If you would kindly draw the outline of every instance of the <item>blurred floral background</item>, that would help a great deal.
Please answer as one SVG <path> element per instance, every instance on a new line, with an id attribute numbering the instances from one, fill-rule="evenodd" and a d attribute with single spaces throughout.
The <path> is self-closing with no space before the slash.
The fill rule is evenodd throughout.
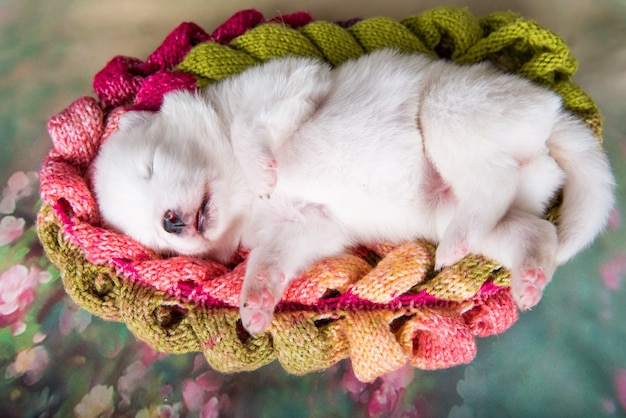
<path id="1" fill-rule="evenodd" d="M 618 203 L 607 230 L 594 245 L 558 271 L 539 306 L 524 314 L 507 333 L 479 341 L 478 357 L 467 366 L 429 372 L 405 369 L 367 385 L 358 381 L 345 361 L 323 372 L 301 377 L 287 375 L 277 363 L 253 372 L 225 376 L 210 370 L 201 354 L 163 355 L 137 340 L 122 324 L 103 321 L 76 307 L 65 294 L 57 271 L 44 256 L 33 227 L 39 206 L 37 170 L 50 145 L 45 126 L 47 118 L 61 110 L 79 96 L 91 93 L 91 77 L 115 55 L 128 55 L 143 59 L 182 21 L 194 21 L 209 32 L 239 9 L 256 8 L 268 17 L 306 9 L 317 19 L 333 20 L 384 15 L 399 19 L 443 3 L 435 1 L 346 2 L 269 0 L 229 2 L 186 0 L 174 2 L 155 0 L 93 2 L 62 0 L 0 0 L 0 265 L 0 403 L 3 417 L 216 417 L 220 416 L 271 417 L 340 417 L 363 416 L 428 417 L 626 417 L 626 234 L 624 229 L 626 166 L 626 2 L 622 0 L 484 1 L 461 0 L 447 4 L 466 6 L 477 16 L 500 10 L 513 10 L 528 16 L 563 36 L 581 65 L 575 80 L 595 99 L 605 116 L 604 142 L 618 179 Z"/>

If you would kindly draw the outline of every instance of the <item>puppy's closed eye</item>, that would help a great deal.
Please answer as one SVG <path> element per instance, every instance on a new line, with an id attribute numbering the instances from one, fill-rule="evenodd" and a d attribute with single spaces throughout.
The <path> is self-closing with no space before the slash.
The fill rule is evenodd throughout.
<path id="1" fill-rule="evenodd" d="M 148 181 L 152 178 L 154 171 L 154 154 L 152 154 L 149 159 L 145 166 L 143 168 L 141 175 L 141 177 Z"/>

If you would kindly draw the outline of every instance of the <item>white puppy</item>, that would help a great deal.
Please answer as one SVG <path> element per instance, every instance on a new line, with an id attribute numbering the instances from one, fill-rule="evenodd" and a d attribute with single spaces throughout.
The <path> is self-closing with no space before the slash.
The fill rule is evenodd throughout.
<path id="1" fill-rule="evenodd" d="M 558 264 L 563 263 L 590 243 L 604 227 L 613 204 L 614 182 L 608 161 L 591 132 L 581 121 L 565 112 L 557 95 L 522 78 L 501 72 L 488 63 L 464 66 L 415 54 L 381 50 L 333 68 L 313 59 L 291 57 L 270 61 L 206 88 L 202 93 L 176 92 L 166 95 L 160 112 L 129 112 L 120 120 L 119 129 L 102 146 L 95 163 L 94 186 L 103 219 L 110 226 L 159 251 L 229 260 L 239 244 L 251 249 L 240 304 L 242 323 L 251 334 L 267 329 L 275 307 L 289 282 L 316 260 L 338 254 L 351 245 L 384 241 L 400 242 L 420 237 L 437 243 L 436 267 L 454 264 L 469 252 L 479 253 L 502 263 L 512 271 L 512 292 L 520 308 L 535 306 Z M 561 188 L 564 192 L 558 227 L 543 219 L 548 204 Z"/>

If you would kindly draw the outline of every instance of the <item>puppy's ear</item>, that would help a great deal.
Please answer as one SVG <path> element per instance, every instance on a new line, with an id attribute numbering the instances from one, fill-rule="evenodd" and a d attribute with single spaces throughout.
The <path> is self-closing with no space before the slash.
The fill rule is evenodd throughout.
<path id="1" fill-rule="evenodd" d="M 172 113 L 182 106 L 183 106 L 190 102 L 194 95 L 193 93 L 186 90 L 174 90 L 164 94 L 162 104 L 159 112 L 166 113 Z"/>
<path id="2" fill-rule="evenodd" d="M 208 102 L 200 95 L 193 91 L 185 90 L 180 89 L 169 92 L 163 96 L 163 102 L 159 112 L 165 119 L 173 119 L 177 121 L 188 121 L 196 117 L 205 117 L 207 111 L 211 110 Z"/>
<path id="3" fill-rule="evenodd" d="M 127 131 L 136 127 L 149 123 L 153 120 L 155 116 L 155 112 L 145 111 L 130 111 L 121 116 L 118 126 L 119 131 Z"/>

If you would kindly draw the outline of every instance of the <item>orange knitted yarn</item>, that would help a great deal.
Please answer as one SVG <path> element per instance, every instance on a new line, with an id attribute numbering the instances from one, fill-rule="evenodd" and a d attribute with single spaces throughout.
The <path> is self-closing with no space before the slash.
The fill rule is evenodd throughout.
<path id="1" fill-rule="evenodd" d="M 508 290 L 509 273 L 497 263 L 473 254 L 440 272 L 434 272 L 434 246 L 422 240 L 395 245 L 381 243 L 353 249 L 350 254 L 318 262 L 290 285 L 278 307 L 268 332 L 251 338 L 240 324 L 238 306 L 248 252 L 240 250 L 240 261 L 233 266 L 187 257 L 163 258 L 131 239 L 101 227 L 97 205 L 86 178 L 90 164 L 102 142 L 115 130 L 127 104 L 135 108 L 157 109 L 163 94 L 171 89 L 190 88 L 210 81 L 209 71 L 224 77 L 223 67 L 240 56 L 234 67 L 243 69 L 258 58 L 241 57 L 253 34 L 269 36 L 263 25 L 289 32 L 300 42 L 323 28 L 338 37 L 355 36 L 366 30 L 368 24 L 313 22 L 308 14 L 301 13 L 280 17 L 281 25 L 267 24 L 257 11 L 241 11 L 209 36 L 194 24 L 184 24 L 175 30 L 146 62 L 124 57 L 114 58 L 93 82 L 101 102 L 84 96 L 50 119 L 48 126 L 53 145 L 41 168 L 41 194 L 44 204 L 38 216 L 38 233 L 49 258 L 60 269 L 66 291 L 80 306 L 105 319 L 125 322 L 130 330 L 156 348 L 168 352 L 202 351 L 211 367 L 224 372 L 255 369 L 277 359 L 288 372 L 300 374 L 325 368 L 349 356 L 357 377 L 365 382 L 402 367 L 406 362 L 428 370 L 470 362 L 476 354 L 476 338 L 503 332 L 517 320 L 517 310 Z M 428 12 L 435 23 L 445 10 L 446 21 L 484 31 L 484 36 L 521 19 L 507 13 L 479 22 L 463 9 L 446 8 Z M 404 26 L 390 20 L 376 43 L 380 48 L 395 29 L 403 36 L 416 36 L 416 25 L 428 33 L 425 39 L 434 39 L 441 25 L 425 25 L 426 20 L 411 20 Z M 599 128 L 597 109 L 585 101 L 572 102 L 591 125 Z M 202 62 L 209 70 L 192 71 L 189 66 L 212 51 L 227 52 L 223 61 Z M 317 38 L 316 45 L 331 45 L 334 38 Z M 350 54 L 338 51 L 334 60 L 347 59 Z M 428 42 L 411 40 L 411 44 L 425 49 Z M 557 78 L 563 91 L 567 76 Z M 253 49 L 263 56 L 267 51 L 255 45 Z"/>

